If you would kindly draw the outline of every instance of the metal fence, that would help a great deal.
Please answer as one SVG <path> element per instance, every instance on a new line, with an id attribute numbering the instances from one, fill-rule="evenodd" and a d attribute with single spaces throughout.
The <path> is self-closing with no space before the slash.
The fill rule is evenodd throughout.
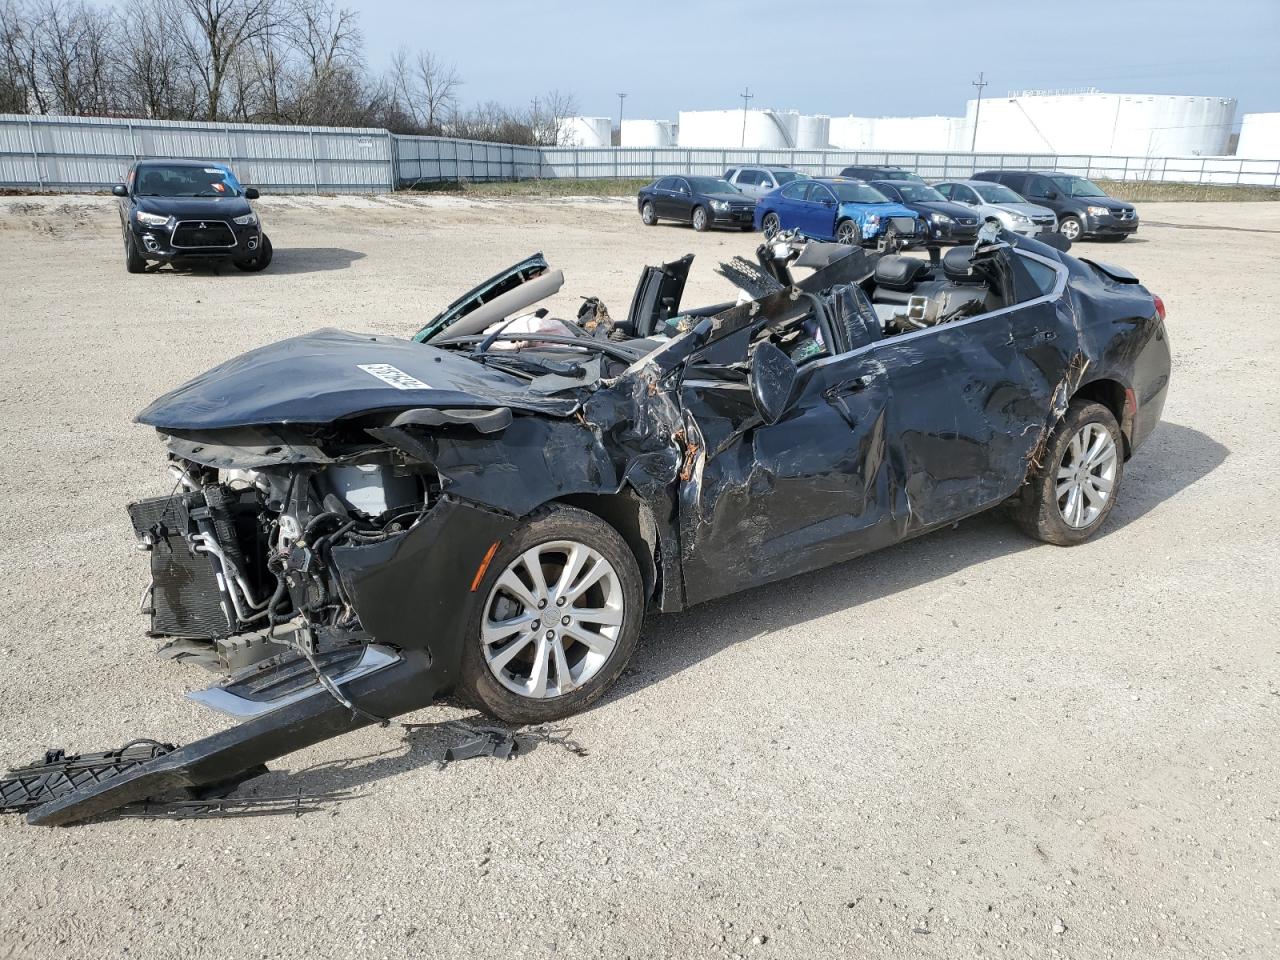
<path id="1" fill-rule="evenodd" d="M 138 158 L 159 157 L 227 161 L 243 182 L 281 192 L 381 192 L 394 189 L 392 136 L 385 129 L 302 127 L 46 116 L 0 115 L 0 186 L 44 190 L 101 190 L 121 182 L 128 165 Z"/>
<path id="2" fill-rule="evenodd" d="M 0 188 L 67 191 L 104 190 L 120 182 L 129 163 L 141 157 L 168 157 L 228 161 L 242 181 L 276 192 L 373 193 L 439 182 L 520 180 L 542 178 L 612 179 L 684 174 L 719 175 L 727 168 L 745 164 L 787 166 L 812 175 L 834 175 L 848 165 L 898 165 L 931 180 L 966 177 L 976 171 L 995 168 L 1058 170 L 1098 179 L 1214 184 L 1280 186 L 1280 160 L 1255 160 L 1232 157 L 1104 157 L 1077 155 L 809 150 L 704 149 L 616 147 L 596 148 L 532 147 L 434 137 L 398 136 L 381 129 L 277 126 L 0 114 Z"/>

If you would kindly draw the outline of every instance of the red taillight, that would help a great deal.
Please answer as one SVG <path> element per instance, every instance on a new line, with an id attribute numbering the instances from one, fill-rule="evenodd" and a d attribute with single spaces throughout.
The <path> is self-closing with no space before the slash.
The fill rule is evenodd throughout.
<path id="1" fill-rule="evenodd" d="M 1159 295 L 1153 295 L 1154 302 L 1156 311 L 1159 317 L 1162 321 L 1166 319 L 1166 310 L 1165 305 L 1162 299 Z"/>

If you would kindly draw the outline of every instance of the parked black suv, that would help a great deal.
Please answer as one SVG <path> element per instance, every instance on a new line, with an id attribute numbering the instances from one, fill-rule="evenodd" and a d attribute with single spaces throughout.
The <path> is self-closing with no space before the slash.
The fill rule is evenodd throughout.
<path id="1" fill-rule="evenodd" d="M 882 180 L 897 181 L 910 181 L 924 183 L 925 181 L 915 173 L 897 167 L 876 165 L 857 165 L 845 167 L 840 173 L 840 177 L 870 181 Z"/>
<path id="2" fill-rule="evenodd" d="M 1140 223 L 1135 206 L 1110 197 L 1089 179 L 1065 173 L 1006 170 L 977 172 L 971 179 L 998 182 L 1008 187 L 1031 202 L 1052 209 L 1058 217 L 1059 231 L 1073 242 L 1083 237 L 1119 241 L 1136 232 Z"/>
<path id="3" fill-rule="evenodd" d="M 248 201 L 259 198 L 257 189 L 243 187 L 226 164 L 206 161 L 172 160 L 141 160 L 130 166 L 125 183 L 115 186 L 111 192 L 119 198 L 126 268 L 131 273 L 142 273 L 149 260 L 183 265 L 231 263 L 243 271 L 261 271 L 272 260 L 272 247 Z"/>

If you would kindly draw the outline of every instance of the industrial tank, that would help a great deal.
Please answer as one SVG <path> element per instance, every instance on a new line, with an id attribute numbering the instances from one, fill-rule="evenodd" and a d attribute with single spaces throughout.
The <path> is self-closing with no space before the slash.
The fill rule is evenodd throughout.
<path id="1" fill-rule="evenodd" d="M 1254 159 L 1280 160 L 1280 111 L 1266 113 L 1250 113 L 1244 115 L 1236 151 L 1238 157 Z"/>
<path id="2" fill-rule="evenodd" d="M 624 120 L 621 125 L 621 146 L 628 147 L 655 148 L 674 147 L 676 142 L 674 121 L 642 119 Z"/>
<path id="3" fill-rule="evenodd" d="M 830 118 L 818 115 L 799 115 L 797 119 L 796 135 L 794 146 L 801 149 L 826 149 L 830 143 L 829 134 Z"/>
<path id="4" fill-rule="evenodd" d="M 795 147 L 799 114 L 793 111 L 753 110 L 740 110 L 715 110 L 681 111 L 679 115 L 678 146 L 684 148 L 729 148 L 742 146 L 753 149 L 774 149 Z"/>
<path id="5" fill-rule="evenodd" d="M 611 145 L 612 137 L 612 120 L 607 117 L 569 117 L 561 121 L 557 139 L 557 145 L 571 147 L 606 147 Z"/>
<path id="6" fill-rule="evenodd" d="M 994 152 L 1137 156 L 1222 155 L 1226 150 L 1236 108 L 1236 100 L 1222 97 L 1113 94 L 1091 91 L 1079 93 L 1026 93 L 1003 97 L 990 97 L 982 100 L 975 147 L 980 152 Z M 971 134 L 978 102 L 971 100 L 967 104 L 966 125 Z"/>

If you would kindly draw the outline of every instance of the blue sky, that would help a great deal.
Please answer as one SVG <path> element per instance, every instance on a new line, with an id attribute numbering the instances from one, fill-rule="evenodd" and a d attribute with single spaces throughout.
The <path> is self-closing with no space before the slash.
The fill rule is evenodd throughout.
<path id="1" fill-rule="evenodd" d="M 741 107 L 737 94 L 747 86 L 756 97 L 751 105 L 835 115 L 961 115 L 979 70 L 986 72 L 988 97 L 1019 89 L 1096 87 L 1107 92 L 1208 95 L 1238 98 L 1237 125 L 1242 112 L 1280 111 L 1280 53 L 1280 0 L 995 0 L 945 3 L 839 2 L 791 4 L 780 0 L 592 2 L 585 0 L 346 0 L 359 9 L 371 67 L 379 68 L 399 44 L 427 48 L 456 65 L 465 82 L 461 92 L 465 102 L 494 100 L 515 106 L 550 88 L 573 93 L 583 115 L 618 116 L 617 91 L 627 91 L 626 116 L 673 119 L 679 109 Z"/>

